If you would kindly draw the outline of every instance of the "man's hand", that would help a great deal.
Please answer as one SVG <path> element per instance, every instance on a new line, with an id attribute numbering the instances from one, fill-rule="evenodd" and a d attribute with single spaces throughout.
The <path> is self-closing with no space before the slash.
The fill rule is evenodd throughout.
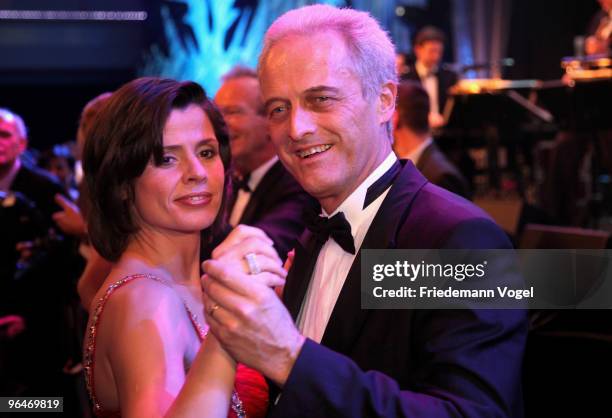
<path id="1" fill-rule="evenodd" d="M 444 117 L 439 113 L 430 112 L 428 116 L 429 123 L 431 128 L 434 129 L 442 127 L 445 123 Z"/>
<path id="2" fill-rule="evenodd" d="M 602 54 L 608 52 L 609 44 L 608 40 L 601 39 L 595 36 L 589 36 L 585 41 L 585 52 L 587 55 Z"/>
<path id="3" fill-rule="evenodd" d="M 78 206 L 60 194 L 56 194 L 54 200 L 63 210 L 55 213 L 51 216 L 62 231 L 66 234 L 81 237 L 85 236 L 87 232 L 85 222 Z"/>
<path id="4" fill-rule="evenodd" d="M 278 285 L 278 276 L 268 271 L 255 275 L 246 274 L 243 265 L 217 260 L 205 261 L 203 268 L 205 273 L 202 279 L 203 297 L 208 322 L 211 332 L 216 336 L 227 351 L 238 361 L 259 371 L 282 388 L 286 381 L 304 343 L 305 339 L 296 328 L 289 313 L 271 287 Z"/>

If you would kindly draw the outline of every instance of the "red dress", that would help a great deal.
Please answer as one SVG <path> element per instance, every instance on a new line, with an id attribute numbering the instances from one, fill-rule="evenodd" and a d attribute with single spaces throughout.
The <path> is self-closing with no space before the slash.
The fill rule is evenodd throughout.
<path id="1" fill-rule="evenodd" d="M 228 418 L 262 418 L 266 416 L 268 405 L 268 386 L 263 376 L 254 370 L 238 363 L 230 408 Z M 104 295 L 99 299 L 89 324 L 84 353 L 84 368 L 88 392 L 93 403 L 94 413 L 97 417 L 121 417 L 120 411 L 105 411 L 96 398 L 94 380 L 96 335 L 103 310 L 111 294 L 118 288 L 138 278 L 148 278 L 166 284 L 163 280 L 148 274 L 135 274 L 126 277 L 110 285 Z M 206 330 L 198 324 L 196 317 L 186 304 L 184 304 L 189 317 L 201 341 L 206 337 Z"/>

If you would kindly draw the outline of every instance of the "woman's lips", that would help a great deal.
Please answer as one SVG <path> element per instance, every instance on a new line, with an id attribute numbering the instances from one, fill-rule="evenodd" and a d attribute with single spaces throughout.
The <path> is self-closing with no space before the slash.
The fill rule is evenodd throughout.
<path id="1" fill-rule="evenodd" d="M 210 203 L 212 199 L 212 194 L 208 193 L 193 193 L 178 197 L 175 201 L 184 205 L 195 207 L 204 206 Z"/>

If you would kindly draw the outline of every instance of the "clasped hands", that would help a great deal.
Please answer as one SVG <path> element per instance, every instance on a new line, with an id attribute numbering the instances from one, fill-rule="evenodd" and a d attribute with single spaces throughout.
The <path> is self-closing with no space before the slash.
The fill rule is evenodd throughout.
<path id="1" fill-rule="evenodd" d="M 239 225 L 232 232 L 212 253 L 212 259 L 204 262 L 202 280 L 203 298 L 207 320 L 211 331 L 230 355 L 237 361 L 257 370 L 281 387 L 287 379 L 305 340 L 296 327 L 293 320 L 273 288 L 282 286 L 287 273 L 280 258 L 274 249 L 272 241 L 258 228 Z"/>

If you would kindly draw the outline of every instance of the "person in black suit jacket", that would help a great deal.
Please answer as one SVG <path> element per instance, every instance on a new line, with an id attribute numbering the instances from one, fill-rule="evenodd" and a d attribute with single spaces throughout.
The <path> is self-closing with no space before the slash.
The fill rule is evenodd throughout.
<path id="1" fill-rule="evenodd" d="M 35 205 L 36 209 L 40 214 L 46 228 L 54 226 L 52 214 L 61 209 L 55 202 L 54 198 L 57 193 L 67 196 L 66 191 L 56 179 L 48 172 L 31 165 L 21 160 L 20 156 L 26 151 L 28 142 L 25 124 L 20 116 L 6 109 L 0 109 L 0 191 L 7 192 L 11 191 L 21 193 Z"/>
<path id="2" fill-rule="evenodd" d="M 446 38 L 443 32 L 436 28 L 431 26 L 426 26 L 418 32 L 414 40 L 414 45 L 413 50 L 416 60 L 412 63 L 405 66 L 405 72 L 399 76 L 404 80 L 412 80 L 421 83 L 427 92 L 430 98 L 430 125 L 434 128 L 438 128 L 444 124 L 443 114 L 447 100 L 449 88 L 456 84 L 458 78 L 456 73 L 450 70 L 441 67 L 441 63 L 444 51 L 444 46 Z"/>
<path id="3" fill-rule="evenodd" d="M 361 248 L 418 248 L 511 248 L 506 236 L 489 217 L 471 203 L 428 182 L 410 162 L 399 163 L 391 148 L 391 126 L 397 91 L 393 44 L 387 35 L 367 13 L 324 5 L 316 5 L 290 11 L 276 20 L 266 33 L 259 71 L 271 137 L 283 163 L 303 187 L 321 203 L 322 214 L 311 214 L 308 230 L 301 236 L 283 294 L 284 306 L 272 290 L 234 266 L 215 259 L 204 262 L 203 292 L 209 327 L 233 358 L 262 372 L 272 384 L 270 417 L 522 417 L 520 373 L 527 328 L 524 311 L 478 310 L 361 310 Z M 492 273 L 504 277 L 507 265 Z"/>
<path id="4" fill-rule="evenodd" d="M 428 119 L 429 109 L 429 99 L 427 93 L 418 83 L 410 81 L 402 81 L 398 87 L 398 96 L 394 118 L 394 151 L 400 159 L 410 159 L 427 179 L 433 183 L 465 198 L 470 199 L 471 195 L 468 183 L 459 171 L 437 147 L 431 135 Z"/>
<path id="5" fill-rule="evenodd" d="M 15 313 L 25 318 L 26 329 L 16 342 L 15 357 L 7 361 L 19 365 L 20 378 L 28 393 L 53 393 L 64 390 L 61 385 L 65 378 L 60 371 L 65 364 L 68 353 L 66 342 L 70 339 L 65 317 L 67 302 L 73 294 L 73 283 L 82 262 L 75 252 L 72 239 L 60 235 L 51 215 L 61 209 L 55 202 L 56 193 L 69 198 L 61 184 L 48 172 L 31 165 L 21 158 L 27 147 L 28 139 L 26 126 L 20 116 L 6 109 L 0 109 L 0 190 L 5 197 L 14 194 L 15 205 L 9 206 L 10 197 L 4 199 L 5 210 L 23 208 L 19 213 L 9 217 L 2 217 L 0 228 L 7 253 L 3 253 L 0 270 L 4 273 L 0 280 L 8 286 L 2 290 L 3 297 L 11 300 L 17 310 Z M 45 350 L 40 350 L 40 341 L 45 341 Z M 38 362 L 32 363 L 31 358 L 37 358 Z"/>
<path id="6" fill-rule="evenodd" d="M 229 208 L 229 225 L 244 224 L 260 228 L 272 239 L 279 255 L 284 258 L 293 247 L 297 238 L 305 227 L 301 217 L 303 209 L 316 203 L 302 188 L 280 163 L 268 134 L 257 74 L 251 69 L 244 67 L 236 67 L 223 77 L 223 84 L 215 96 L 215 102 L 219 107 L 227 123 L 230 135 L 230 145 L 236 180 Z"/>

